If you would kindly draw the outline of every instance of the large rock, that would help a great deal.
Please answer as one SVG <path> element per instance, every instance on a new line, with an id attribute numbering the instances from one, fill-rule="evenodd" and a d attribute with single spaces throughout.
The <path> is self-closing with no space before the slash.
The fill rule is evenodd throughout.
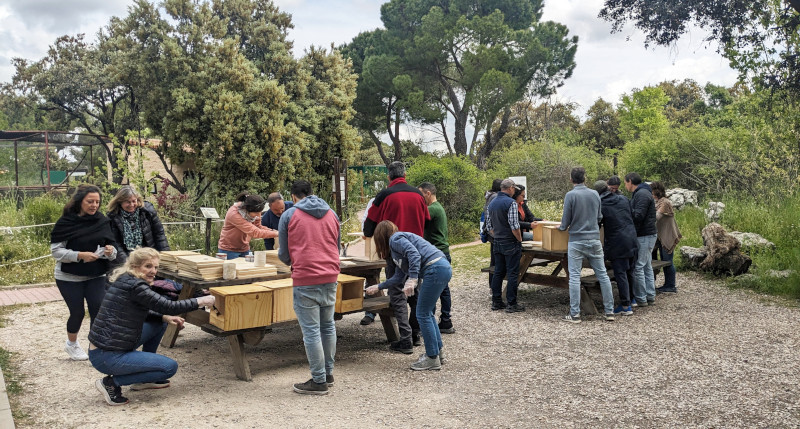
<path id="1" fill-rule="evenodd" d="M 704 271 L 711 272 L 717 275 L 733 275 L 735 276 L 746 273 L 753 261 L 741 251 L 741 244 L 737 238 L 725 231 L 723 227 L 716 223 L 711 223 L 702 230 L 704 246 L 707 251 L 707 257 L 700 263 L 699 268 Z"/>
<path id="2" fill-rule="evenodd" d="M 709 202 L 709 208 L 705 210 L 705 214 L 706 218 L 709 222 L 717 222 L 721 217 L 723 213 L 725 208 L 725 204 L 721 202 L 715 202 L 711 201 L 713 202 Z"/>
<path id="3" fill-rule="evenodd" d="M 681 246 L 680 249 L 680 254 L 685 265 L 691 269 L 696 270 L 700 270 L 700 264 L 704 261 L 707 256 L 707 249 L 704 247 L 696 248 L 688 246 Z"/>
<path id="4" fill-rule="evenodd" d="M 673 189 L 668 189 L 666 192 L 666 196 L 671 202 L 673 206 L 676 210 L 680 210 L 687 205 L 692 205 L 697 206 L 698 202 L 698 193 L 699 192 L 681 188 L 675 188 Z"/>
<path id="5" fill-rule="evenodd" d="M 759 234 L 754 233 L 733 231 L 730 234 L 737 238 L 741 244 L 742 248 L 749 253 L 756 251 L 768 250 L 772 251 L 776 248 L 775 244 L 767 240 Z"/>

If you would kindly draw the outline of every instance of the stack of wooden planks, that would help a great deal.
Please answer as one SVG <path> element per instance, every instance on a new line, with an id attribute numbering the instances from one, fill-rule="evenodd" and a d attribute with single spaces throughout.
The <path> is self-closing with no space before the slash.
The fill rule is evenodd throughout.
<path id="1" fill-rule="evenodd" d="M 197 255 L 177 256 L 177 266 L 179 275 L 185 276 L 190 278 L 204 280 L 215 280 L 223 278 L 223 265 L 224 261 L 210 256 L 197 254 Z"/>
<path id="2" fill-rule="evenodd" d="M 268 264 L 262 267 L 256 267 L 254 262 L 249 262 L 242 258 L 237 258 L 228 262 L 234 262 L 236 265 L 236 279 L 245 279 L 269 276 L 277 274 L 278 271 L 276 265 Z"/>
<path id="3" fill-rule="evenodd" d="M 289 266 L 283 263 L 278 257 L 278 250 L 267 250 L 266 253 L 266 262 L 267 264 L 276 266 L 279 271 L 285 272 L 289 272 Z"/>
<path id="4" fill-rule="evenodd" d="M 174 251 L 160 251 L 160 267 L 167 270 L 172 271 L 177 271 L 177 258 L 178 256 L 201 255 L 195 252 L 189 251 L 176 250 Z"/>

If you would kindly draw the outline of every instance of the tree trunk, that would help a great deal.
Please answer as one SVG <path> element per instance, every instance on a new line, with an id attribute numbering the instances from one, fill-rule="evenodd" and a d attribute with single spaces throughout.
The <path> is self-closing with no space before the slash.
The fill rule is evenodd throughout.
<path id="1" fill-rule="evenodd" d="M 492 123 L 487 125 L 486 140 L 483 146 L 478 152 L 476 158 L 476 166 L 484 171 L 487 167 L 487 161 L 493 150 L 508 131 L 509 122 L 511 114 L 511 110 L 510 107 L 506 107 L 503 111 L 500 124 L 496 132 L 492 132 Z"/>

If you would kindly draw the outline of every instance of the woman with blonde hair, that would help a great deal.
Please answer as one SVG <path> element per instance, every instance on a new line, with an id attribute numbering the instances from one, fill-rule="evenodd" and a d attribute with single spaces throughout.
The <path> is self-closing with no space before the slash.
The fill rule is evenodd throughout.
<path id="1" fill-rule="evenodd" d="M 385 219 L 376 226 L 373 238 L 378 256 L 386 260 L 386 281 L 367 288 L 367 294 L 374 294 L 393 285 L 404 284 L 403 291 L 406 296 L 412 296 L 419 284 L 419 292 L 416 313 L 425 347 L 425 351 L 416 362 L 411 365 L 411 370 L 440 370 L 443 359 L 443 345 L 440 331 L 434 315 L 436 304 L 442 292 L 449 282 L 452 275 L 452 269 L 444 254 L 434 246 L 416 234 L 398 231 L 397 225 Z"/>
<path id="2" fill-rule="evenodd" d="M 150 247 L 159 251 L 170 250 L 164 228 L 153 205 L 149 202 L 144 201 L 139 193 L 130 184 L 120 188 L 107 206 L 107 216 L 111 222 L 111 228 L 115 237 L 117 252 L 116 266 L 122 265 L 127 259 L 130 252 L 140 247 Z"/>
<path id="3" fill-rule="evenodd" d="M 177 372 L 177 362 L 165 356 L 155 353 L 165 329 L 145 329 L 145 322 L 151 312 L 162 314 L 162 321 L 183 327 L 184 320 L 176 315 L 195 310 L 201 307 L 214 305 L 215 299 L 212 295 L 175 301 L 160 295 L 151 289 L 159 264 L 159 252 L 151 248 L 140 248 L 132 252 L 124 265 L 114 271 L 111 277 L 112 282 L 106 294 L 88 337 L 90 342 L 89 359 L 93 366 L 106 376 L 96 381 L 95 385 L 109 405 L 124 405 L 129 400 L 122 396 L 121 386 L 131 385 L 131 390 L 156 389 L 170 387 L 169 379 Z M 143 351 L 135 351 L 139 346 L 143 346 Z"/>

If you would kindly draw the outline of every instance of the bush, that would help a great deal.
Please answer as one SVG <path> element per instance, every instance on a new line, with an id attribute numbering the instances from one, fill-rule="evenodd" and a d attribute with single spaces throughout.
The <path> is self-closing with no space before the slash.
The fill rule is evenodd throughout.
<path id="1" fill-rule="evenodd" d="M 465 239 L 465 233 L 461 231 L 462 226 L 455 230 L 456 226 L 465 223 L 472 225 L 472 239 L 477 236 L 479 221 L 484 202 L 484 190 L 490 188 L 485 173 L 480 170 L 467 158 L 455 156 L 445 156 L 441 158 L 426 154 L 416 158 L 413 165 L 407 170 L 406 180 L 410 185 L 416 186 L 423 182 L 429 182 L 435 185 L 437 189 L 437 198 L 444 208 L 448 219 L 448 228 L 451 239 L 451 245 L 457 239 Z"/>

